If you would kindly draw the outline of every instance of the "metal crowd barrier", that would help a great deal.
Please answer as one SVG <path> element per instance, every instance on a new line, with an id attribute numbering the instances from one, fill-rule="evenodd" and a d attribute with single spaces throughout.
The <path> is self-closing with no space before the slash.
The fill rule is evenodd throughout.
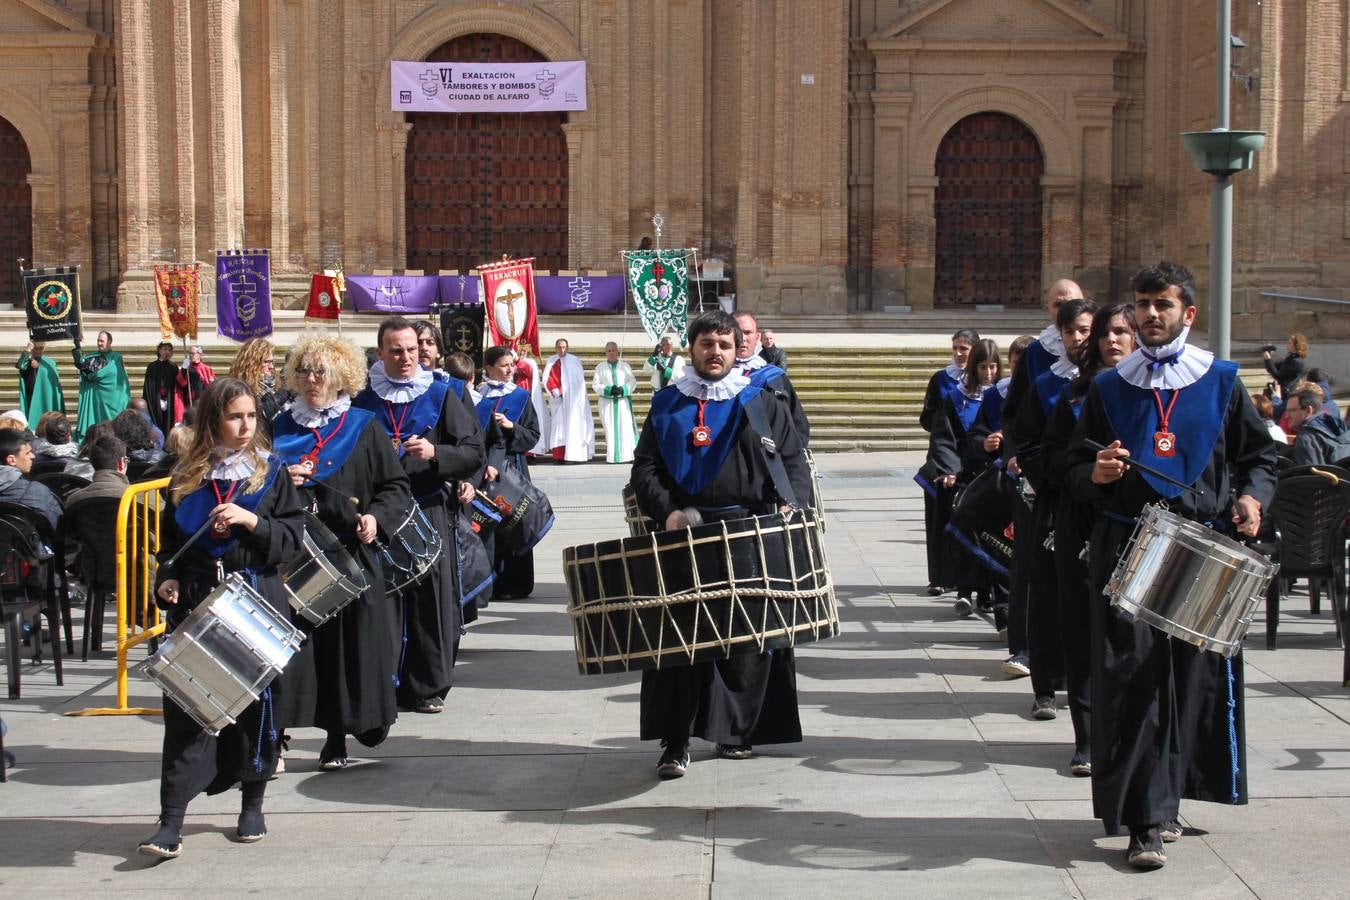
<path id="1" fill-rule="evenodd" d="M 128 707 L 128 655 L 132 648 L 161 637 L 167 630 L 153 601 L 154 559 L 159 547 L 160 517 L 164 502 L 162 491 L 169 486 L 168 477 L 131 485 L 123 494 L 118 510 L 116 532 L 117 624 L 117 707 L 78 709 L 65 714 L 71 716 L 127 715 L 161 715 L 161 708 Z"/>

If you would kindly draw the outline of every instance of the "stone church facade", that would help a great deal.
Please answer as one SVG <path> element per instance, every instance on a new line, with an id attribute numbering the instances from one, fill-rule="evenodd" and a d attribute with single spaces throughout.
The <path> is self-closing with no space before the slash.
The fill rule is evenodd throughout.
<path id="1" fill-rule="evenodd" d="M 536 254 L 542 268 L 610 270 L 664 216 L 663 243 L 724 260 L 739 306 L 779 315 L 1034 304 L 1050 279 L 1071 274 L 1097 295 L 1120 294 L 1133 267 L 1164 255 L 1189 263 L 1204 282 L 1208 243 L 1208 178 L 1194 170 L 1176 135 L 1213 124 L 1213 0 L 524 0 L 0 0 L 0 266 L 80 264 L 85 304 L 150 309 L 152 265 L 170 260 L 212 261 L 217 248 L 270 247 L 277 296 L 297 303 L 311 271 L 341 263 L 347 271 L 465 269 L 503 253 Z M 1236 4 L 1232 126 L 1269 133 L 1255 170 L 1236 181 L 1235 338 L 1302 328 L 1333 337 L 1337 324 L 1318 307 L 1262 297 L 1262 291 L 1342 298 L 1350 287 L 1350 1 Z M 389 60 L 586 60 L 588 110 L 551 116 L 403 114 L 389 110 Z M 13 301 L 18 279 L 4 276 L 0 288 Z"/>

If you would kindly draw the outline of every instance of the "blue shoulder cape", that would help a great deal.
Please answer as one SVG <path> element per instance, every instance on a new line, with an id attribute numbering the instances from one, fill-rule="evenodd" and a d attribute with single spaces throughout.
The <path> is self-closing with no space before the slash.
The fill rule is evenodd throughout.
<path id="1" fill-rule="evenodd" d="M 1154 435 L 1158 430 L 1159 416 L 1153 390 L 1140 389 L 1128 383 L 1113 369 L 1101 373 L 1095 380 L 1105 413 L 1114 433 L 1133 458 L 1187 485 L 1194 485 L 1208 465 L 1226 418 L 1227 409 L 1237 376 L 1238 364 L 1217 358 L 1199 381 L 1178 391 L 1164 390 L 1159 393 L 1165 410 L 1175 394 L 1177 398 L 1169 418 L 1169 430 L 1176 435 L 1175 456 L 1158 458 L 1154 451 Z M 1182 489 L 1140 472 L 1151 488 L 1167 500 L 1178 496 Z"/>
<path id="2" fill-rule="evenodd" d="M 529 392 L 518 388 L 499 397 L 489 398 L 482 398 L 475 406 L 480 426 L 485 432 L 493 413 L 499 411 L 505 414 L 510 421 L 518 422 L 530 400 Z"/>
<path id="3" fill-rule="evenodd" d="M 203 485 L 185 497 L 178 505 L 174 514 L 175 523 L 186 536 L 191 536 L 204 524 L 211 511 L 219 504 L 213 483 L 223 498 L 235 481 L 203 481 Z M 236 494 L 230 501 L 251 512 L 255 511 L 260 501 L 264 497 L 283 468 L 282 464 L 274 454 L 270 459 L 268 472 L 261 489 L 249 494 Z M 213 529 L 207 529 L 195 542 L 196 546 L 216 558 L 222 557 L 237 544 L 236 526 L 225 538 L 216 536 Z"/>
<path id="4" fill-rule="evenodd" d="M 1047 350 L 1040 341 L 1036 340 L 1029 345 L 1022 358 L 1028 382 L 1033 382 L 1043 373 L 1049 370 L 1057 358 Z"/>
<path id="5" fill-rule="evenodd" d="M 984 390 L 982 402 L 982 407 L 985 413 L 985 419 L 991 431 L 999 431 L 1001 423 L 1001 414 L 1004 398 L 995 385 Z"/>
<path id="6" fill-rule="evenodd" d="M 464 382 L 453 378 L 449 381 L 432 381 L 427 390 L 408 404 L 395 404 L 395 415 L 400 418 L 398 431 L 401 441 L 419 435 L 429 426 L 434 426 L 439 420 L 447 393 L 454 389 L 456 397 L 462 394 Z M 391 417 L 391 405 L 379 397 L 371 388 L 367 387 L 353 401 L 353 406 L 370 411 L 387 434 L 393 437 L 395 433 L 394 421 Z M 401 446 L 396 450 L 400 460 L 407 452 Z"/>
<path id="7" fill-rule="evenodd" d="M 962 390 L 957 390 L 950 395 L 951 399 L 963 428 L 968 431 L 973 423 L 981 407 L 984 397 L 972 399 Z"/>
<path id="8" fill-rule="evenodd" d="M 1048 369 L 1035 379 L 1035 388 L 1045 417 L 1048 421 L 1058 398 L 1068 385 L 1070 380 L 1063 377 Z"/>
<path id="9" fill-rule="evenodd" d="M 707 401 L 704 412 L 704 423 L 713 433 L 709 446 L 697 447 L 693 445 L 691 433 L 697 422 L 699 402 L 671 387 L 658 391 L 653 397 L 649 418 L 653 425 L 661 455 L 673 477 L 689 495 L 696 495 L 710 484 L 724 465 L 735 443 L 745 405 L 760 394 L 763 387 L 752 382 L 731 400 Z M 758 371 L 777 367 L 765 366 Z"/>
<path id="10" fill-rule="evenodd" d="M 373 416 L 370 412 L 352 405 L 343 418 L 334 419 L 317 431 L 327 442 L 320 454 L 318 466 L 311 477 L 315 480 L 323 480 L 341 468 L 353 451 L 361 434 Z M 274 455 L 285 465 L 299 464 L 301 457 L 314 449 L 316 442 L 313 430 L 299 425 L 288 412 L 283 412 L 274 419 L 273 444 Z"/>

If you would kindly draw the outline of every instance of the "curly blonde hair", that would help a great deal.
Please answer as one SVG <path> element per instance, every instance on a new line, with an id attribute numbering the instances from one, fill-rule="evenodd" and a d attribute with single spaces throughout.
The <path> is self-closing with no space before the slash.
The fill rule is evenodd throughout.
<path id="1" fill-rule="evenodd" d="M 1302 358 L 1307 358 L 1310 348 L 1309 339 L 1301 333 L 1291 333 L 1289 341 L 1292 346 L 1292 352 L 1296 355 Z"/>
<path id="2" fill-rule="evenodd" d="M 334 335 L 324 330 L 305 331 L 291 348 L 285 365 L 284 384 L 298 394 L 302 394 L 306 386 L 296 372 L 301 368 L 322 368 L 327 370 L 330 379 L 338 394 L 356 395 L 364 388 L 367 378 L 367 369 L 364 353 L 351 341 Z"/>
<path id="3" fill-rule="evenodd" d="M 231 364 L 228 374 L 245 382 L 256 395 L 260 395 L 262 390 L 262 369 L 265 362 L 274 362 L 275 350 L 273 344 L 265 338 L 253 338 L 244 343 Z"/>

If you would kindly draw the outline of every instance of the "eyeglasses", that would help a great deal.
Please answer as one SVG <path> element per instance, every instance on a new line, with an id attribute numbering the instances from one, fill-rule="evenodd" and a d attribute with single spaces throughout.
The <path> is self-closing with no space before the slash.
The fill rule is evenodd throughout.
<path id="1" fill-rule="evenodd" d="M 326 368 L 313 368 L 301 367 L 296 370 L 297 377 L 301 379 L 307 379 L 312 377 L 316 379 L 323 379 L 327 374 Z"/>

